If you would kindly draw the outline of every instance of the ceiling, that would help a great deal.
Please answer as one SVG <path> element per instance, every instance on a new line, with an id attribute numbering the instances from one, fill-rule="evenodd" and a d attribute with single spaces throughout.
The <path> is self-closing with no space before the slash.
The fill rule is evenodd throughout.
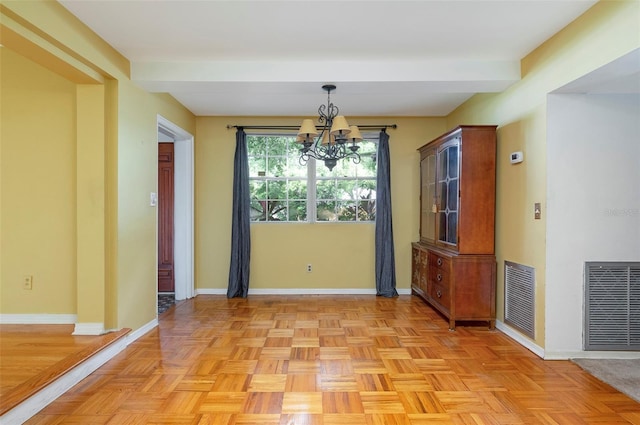
<path id="1" fill-rule="evenodd" d="M 290 0 L 286 1 L 156 0 L 60 0 L 60 3 L 129 60 L 133 82 L 150 92 L 168 92 L 197 116 L 315 116 L 319 105 L 327 101 L 322 85 L 331 82 L 338 87 L 330 96 L 343 114 L 350 116 L 445 116 L 475 93 L 502 91 L 520 79 L 520 59 L 591 7 L 597 0 L 399 0 L 377 1 L 348 0 L 338 1 Z"/>

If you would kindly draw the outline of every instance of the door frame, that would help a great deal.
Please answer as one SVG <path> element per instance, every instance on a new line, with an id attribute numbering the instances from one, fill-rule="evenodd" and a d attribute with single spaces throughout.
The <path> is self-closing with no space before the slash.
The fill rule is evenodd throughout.
<path id="1" fill-rule="evenodd" d="M 195 297 L 194 273 L 194 138 L 191 134 L 160 115 L 157 115 L 157 129 L 172 139 L 174 144 L 174 265 L 175 287 L 175 300 L 181 300 Z M 156 239 L 158 235 L 157 228 L 158 222 L 156 218 Z M 156 250 L 156 265 L 157 263 L 157 248 Z M 157 275 L 156 277 L 156 291 L 157 289 Z M 159 242 L 156 240 L 156 249 Z"/>

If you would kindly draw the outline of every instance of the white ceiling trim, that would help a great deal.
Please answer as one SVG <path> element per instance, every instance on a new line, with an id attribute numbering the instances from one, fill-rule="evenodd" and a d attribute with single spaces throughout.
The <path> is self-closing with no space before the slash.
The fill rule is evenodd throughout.
<path id="1" fill-rule="evenodd" d="M 352 61 L 266 61 L 247 60 L 243 61 L 154 62 L 133 62 L 130 67 L 133 81 L 214 82 L 285 82 L 349 81 L 372 82 L 378 81 L 401 82 L 432 81 L 436 82 L 461 81 L 503 81 L 512 84 L 520 79 L 520 61 L 438 60 Z"/>

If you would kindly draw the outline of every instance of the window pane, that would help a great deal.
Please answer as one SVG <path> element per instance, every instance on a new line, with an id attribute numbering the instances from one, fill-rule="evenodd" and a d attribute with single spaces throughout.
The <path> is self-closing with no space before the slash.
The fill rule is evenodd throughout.
<path id="1" fill-rule="evenodd" d="M 337 212 L 339 221 L 356 221 L 357 209 L 356 202 L 341 202 L 337 204 Z"/>
<path id="2" fill-rule="evenodd" d="M 263 180 L 250 180 L 249 184 L 251 196 L 252 199 L 257 199 L 261 200 L 266 199 L 266 182 Z"/>
<path id="3" fill-rule="evenodd" d="M 329 172 L 325 167 L 321 166 L 317 169 L 316 192 L 317 206 L 317 220 L 322 221 L 332 220 L 345 221 L 371 221 L 375 219 L 376 179 L 376 170 L 377 166 L 374 154 L 377 144 L 369 143 L 369 152 L 361 157 L 361 163 L 355 164 L 349 159 L 339 160 L 333 171 Z M 329 213 L 330 210 L 334 212 L 335 216 Z"/>
<path id="4" fill-rule="evenodd" d="M 372 177 L 376 176 L 377 164 L 375 156 L 371 156 L 367 155 L 361 157 L 361 163 L 357 167 L 357 177 Z"/>
<path id="5" fill-rule="evenodd" d="M 306 178 L 308 173 L 307 169 L 307 165 L 300 165 L 298 155 L 296 154 L 288 157 L 288 162 L 287 177 L 302 177 Z"/>
<path id="6" fill-rule="evenodd" d="M 359 147 L 358 152 L 362 157 L 362 155 L 371 154 L 375 154 L 377 151 L 378 142 L 377 144 L 377 137 L 375 141 L 371 140 L 364 140 L 358 144 Z"/>
<path id="7" fill-rule="evenodd" d="M 316 198 L 319 200 L 334 199 L 336 196 L 336 187 L 335 180 L 318 180 L 316 183 Z"/>
<path id="8" fill-rule="evenodd" d="M 287 147 L 287 151 L 286 155 L 296 160 L 296 164 L 298 159 L 300 155 L 300 150 L 302 146 L 302 144 L 295 141 L 295 137 L 290 137 L 288 141 Z"/>
<path id="9" fill-rule="evenodd" d="M 357 199 L 357 182 L 354 180 L 337 180 L 337 198 L 341 200 L 353 200 Z"/>
<path id="10" fill-rule="evenodd" d="M 268 199 L 272 200 L 277 199 L 287 199 L 286 185 L 286 181 L 281 181 L 268 181 Z"/>
<path id="11" fill-rule="evenodd" d="M 336 202 L 330 201 L 322 201 L 317 203 L 317 217 L 318 221 L 337 221 L 336 206 Z"/>
<path id="12" fill-rule="evenodd" d="M 251 207 L 250 212 L 250 219 L 254 221 L 265 221 L 266 219 L 265 208 L 266 202 L 264 201 L 252 200 L 250 206 Z"/>
<path id="13" fill-rule="evenodd" d="M 249 155 L 264 156 L 266 153 L 266 143 L 262 137 L 252 136 L 247 136 L 247 147 Z"/>
<path id="14" fill-rule="evenodd" d="M 289 221 L 307 221 L 307 209 L 306 200 L 302 201 L 293 201 L 289 202 Z"/>
<path id="15" fill-rule="evenodd" d="M 360 201 L 358 208 L 358 221 L 371 221 L 375 220 L 375 207 L 376 203 L 372 200 L 367 201 Z"/>
<path id="16" fill-rule="evenodd" d="M 370 179 L 368 180 L 359 180 L 359 187 L 360 185 L 359 194 L 359 199 L 369 199 L 376 200 L 376 180 Z"/>
<path id="17" fill-rule="evenodd" d="M 282 177 L 286 176 L 287 164 L 286 157 L 267 157 L 267 176 L 272 177 Z"/>
<path id="18" fill-rule="evenodd" d="M 304 200 L 306 203 L 307 193 L 307 181 L 291 180 L 288 183 L 288 198 L 291 200 Z"/>
<path id="19" fill-rule="evenodd" d="M 267 152 L 268 156 L 287 156 L 288 138 L 284 137 L 269 137 L 265 140 L 267 140 Z"/>
<path id="20" fill-rule="evenodd" d="M 249 169 L 249 173 L 250 177 L 264 176 L 266 172 L 266 157 L 260 157 L 248 156 Z"/>
<path id="21" fill-rule="evenodd" d="M 281 202 L 269 201 L 270 212 L 269 217 L 269 221 L 287 221 L 287 212 L 286 203 Z"/>

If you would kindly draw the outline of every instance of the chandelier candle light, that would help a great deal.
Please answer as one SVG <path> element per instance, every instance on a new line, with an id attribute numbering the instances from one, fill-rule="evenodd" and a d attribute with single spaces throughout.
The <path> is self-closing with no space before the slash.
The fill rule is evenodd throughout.
<path id="1" fill-rule="evenodd" d="M 335 85 L 328 84 L 321 87 L 327 92 L 327 105 L 320 105 L 318 112 L 319 116 L 318 122 L 323 126 L 319 134 L 312 119 L 304 119 L 299 130 L 296 141 L 302 144 L 300 162 L 303 166 L 311 158 L 322 161 L 331 171 L 340 159 L 349 158 L 356 164 L 360 163 L 360 156 L 357 152 L 360 147 L 356 144 L 363 139 L 357 126 L 349 126 L 345 117 L 339 114 L 339 108 L 331 103 L 330 96 L 331 91 L 336 89 Z"/>

